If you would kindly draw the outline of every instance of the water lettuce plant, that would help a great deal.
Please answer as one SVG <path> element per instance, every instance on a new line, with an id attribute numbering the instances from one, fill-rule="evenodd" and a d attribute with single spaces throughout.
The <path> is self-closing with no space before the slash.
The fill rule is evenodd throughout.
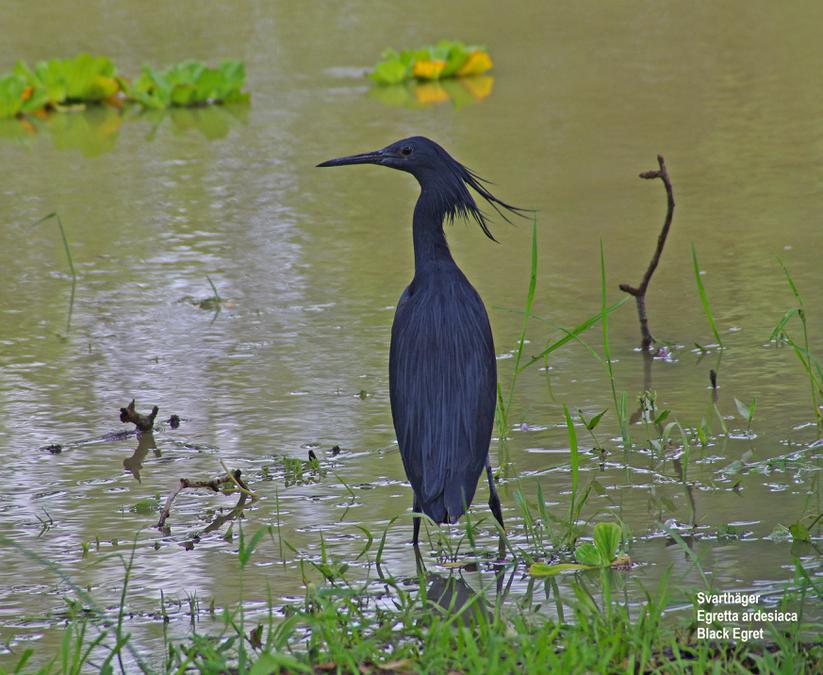
<path id="1" fill-rule="evenodd" d="M 428 81 L 456 77 L 482 75 L 492 68 L 492 61 L 485 47 L 481 46 L 466 45 L 460 41 L 441 40 L 435 45 L 427 45 L 417 49 L 405 49 L 399 52 L 393 49 L 385 50 L 370 76 L 377 84 L 388 85 L 396 84 L 413 79 Z"/>
<path id="2" fill-rule="evenodd" d="M 245 68 L 242 62 L 234 60 L 224 60 L 217 67 L 213 68 L 194 60 L 187 60 L 160 71 L 144 65 L 141 76 L 126 86 L 126 93 L 129 98 L 148 108 L 159 109 L 170 107 L 193 107 L 219 103 L 229 103 L 248 102 L 249 94 L 242 91 L 245 80 Z"/>
<path id="3" fill-rule="evenodd" d="M 122 89 L 122 83 L 111 60 L 106 57 L 82 53 L 73 58 L 57 58 L 38 62 L 32 70 L 24 61 L 18 61 L 13 72 L 25 81 L 30 95 L 27 100 L 31 107 L 38 109 L 48 106 L 56 108 L 77 103 L 98 103 L 115 95 Z"/>
<path id="4" fill-rule="evenodd" d="M 11 74 L 0 77 L 0 118 L 10 118 L 24 112 L 24 105 L 28 97 L 25 96 L 26 84 L 22 78 L 14 74 Z"/>
<path id="5" fill-rule="evenodd" d="M 74 104 L 99 103 L 116 95 L 122 89 L 122 81 L 117 75 L 115 67 L 108 58 L 81 54 L 71 59 L 53 59 L 37 63 L 32 69 L 24 61 L 18 61 L 12 73 L 0 78 L 0 119 L 37 113 L 48 108 L 59 110 Z"/>
<path id="6" fill-rule="evenodd" d="M 110 103 L 118 107 L 131 101 L 146 108 L 193 107 L 224 103 L 248 102 L 249 94 L 242 91 L 245 81 L 245 68 L 241 61 L 225 60 L 214 68 L 197 61 L 187 60 L 159 71 L 145 65 L 140 76 L 132 82 L 119 75 L 113 62 L 107 57 L 82 53 L 73 58 L 59 58 L 38 62 L 33 68 L 19 60 L 11 73 L 0 77 L 0 119 L 18 117 L 30 114 L 41 115 L 49 111 L 73 110 L 88 104 Z"/>
<path id="7" fill-rule="evenodd" d="M 593 542 L 585 542 L 577 546 L 574 553 L 576 563 L 545 564 L 537 562 L 532 564 L 528 570 L 532 577 L 549 577 L 566 571 L 630 566 L 631 564 L 627 556 L 617 556 L 618 549 L 622 536 L 622 530 L 620 526 L 614 523 L 602 522 L 595 525 L 593 535 Z"/>

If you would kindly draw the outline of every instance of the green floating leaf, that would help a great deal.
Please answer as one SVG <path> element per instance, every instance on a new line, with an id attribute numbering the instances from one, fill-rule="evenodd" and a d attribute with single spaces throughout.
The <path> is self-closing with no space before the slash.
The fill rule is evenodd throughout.
<path id="1" fill-rule="evenodd" d="M 545 563 L 533 563 L 529 569 L 529 574 L 534 577 L 551 577 L 569 571 L 574 571 L 591 569 L 595 566 L 585 564 L 567 563 L 562 563 L 549 565 Z"/>
<path id="2" fill-rule="evenodd" d="M 789 527 L 781 524 L 777 524 L 766 538 L 778 542 L 785 542 L 790 541 L 794 538 Z"/>
<path id="3" fill-rule="evenodd" d="M 149 515 L 160 510 L 159 500 L 155 498 L 147 498 L 137 501 L 131 508 L 132 511 L 138 514 L 145 515 Z"/>
<path id="4" fill-rule="evenodd" d="M 49 103 L 48 92 L 40 84 L 37 78 L 25 62 L 18 60 L 12 73 L 23 80 L 25 84 L 22 96 L 22 106 L 20 112 L 25 113 L 29 113 L 34 112 L 43 108 Z"/>
<path id="5" fill-rule="evenodd" d="M 374 70 L 370 73 L 370 77 L 378 83 L 387 85 L 398 84 L 407 79 L 407 66 L 397 61 L 385 61 L 377 64 Z"/>
<path id="6" fill-rule="evenodd" d="M 796 522 L 789 526 L 789 531 L 794 542 L 800 542 L 807 543 L 811 541 L 811 538 L 809 530 L 805 525 L 799 522 Z"/>
<path id="7" fill-rule="evenodd" d="M 575 551 L 575 558 L 579 563 L 593 567 L 608 567 L 615 558 L 622 535 L 622 530 L 620 526 L 614 523 L 598 523 L 594 529 L 594 543 L 587 542 L 578 546 Z"/>
<path id="8" fill-rule="evenodd" d="M 0 118 L 10 118 L 15 116 L 21 112 L 24 103 L 23 98 L 24 92 L 27 86 L 25 80 L 17 75 L 12 74 L 0 78 Z"/>
<path id="9" fill-rule="evenodd" d="M 192 107 L 225 103 L 240 103 L 249 101 L 249 94 L 242 91 L 245 81 L 245 67 L 242 62 L 235 60 L 224 60 L 215 69 L 197 61 L 188 60 L 173 65 L 162 71 L 157 71 L 149 66 L 144 66 L 141 75 L 125 88 L 127 96 L 147 108 L 160 109 L 171 107 Z"/>
<path id="10" fill-rule="evenodd" d="M 748 461 L 753 455 L 753 450 L 747 450 L 741 455 L 740 459 L 733 461 L 722 470 L 723 473 L 727 475 L 733 475 L 740 472 L 745 468 Z"/>
<path id="11" fill-rule="evenodd" d="M 106 57 L 82 53 L 73 58 L 65 59 L 58 58 L 40 62 L 36 65 L 33 74 L 36 82 L 35 87 L 45 89 L 49 103 L 56 104 L 75 102 L 98 102 L 115 94 L 119 89 L 119 84 L 116 78 L 116 70 L 111 60 Z"/>
<path id="12" fill-rule="evenodd" d="M 593 567 L 602 567 L 608 565 L 609 561 L 603 559 L 599 550 L 594 544 L 587 542 L 578 546 L 575 551 L 575 559 L 581 564 Z"/>
<path id="13" fill-rule="evenodd" d="M 604 564 L 609 565 L 615 557 L 619 546 L 622 534 L 622 530 L 620 526 L 614 523 L 598 523 L 594 529 L 594 541 L 598 551 Z"/>

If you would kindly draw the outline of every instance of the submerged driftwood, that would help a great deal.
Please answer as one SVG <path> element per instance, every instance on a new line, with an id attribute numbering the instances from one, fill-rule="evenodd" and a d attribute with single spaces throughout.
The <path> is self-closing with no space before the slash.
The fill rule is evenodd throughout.
<path id="1" fill-rule="evenodd" d="M 120 408 L 120 421 L 124 423 L 133 423 L 136 427 L 137 431 L 149 431 L 153 429 L 154 425 L 154 421 L 159 411 L 158 406 L 154 405 L 149 415 L 143 415 L 136 412 L 135 401 L 133 398 L 126 408 Z"/>
<path id="2" fill-rule="evenodd" d="M 131 423 L 135 425 L 135 429 L 108 433 L 99 436 L 61 443 L 55 443 L 40 447 L 40 450 L 55 454 L 60 454 L 65 450 L 73 449 L 84 445 L 125 440 L 146 431 L 163 431 L 167 428 L 176 429 L 180 426 L 181 418 L 174 413 L 165 421 L 154 424 L 159 410 L 158 406 L 153 406 L 149 415 L 143 415 L 136 412 L 135 403 L 133 399 L 126 408 L 120 408 L 120 421 L 124 423 Z"/>
<path id="3" fill-rule="evenodd" d="M 241 494 L 238 503 L 233 510 L 234 512 L 245 503 L 246 499 L 253 494 L 245 483 L 241 480 L 241 471 L 238 469 L 219 477 L 209 480 L 192 480 L 185 478 L 179 479 L 179 484 L 175 491 L 169 494 L 167 498 L 156 527 L 161 530 L 164 526 L 166 521 L 170 515 L 170 511 L 172 504 L 181 491 L 185 489 L 207 489 L 216 492 L 220 492 L 221 487 L 228 484 L 233 484 L 239 488 Z"/>

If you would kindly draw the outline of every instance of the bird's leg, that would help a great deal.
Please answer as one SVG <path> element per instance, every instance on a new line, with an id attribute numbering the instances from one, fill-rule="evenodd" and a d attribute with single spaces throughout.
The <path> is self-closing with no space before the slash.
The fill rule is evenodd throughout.
<path id="1" fill-rule="evenodd" d="M 503 519 L 500 500 L 496 488 L 489 457 L 487 456 L 485 464 L 490 493 L 489 504 L 491 510 L 495 518 L 500 525 L 501 530 L 505 531 L 505 527 Z M 505 544 L 503 531 L 501 532 L 499 542 L 499 556 L 501 559 L 505 558 Z"/>
<path id="2" fill-rule="evenodd" d="M 426 569 L 422 554 L 421 553 L 419 548 L 416 544 L 414 547 L 415 556 L 416 570 L 418 575 L 426 575 Z"/>
<path id="3" fill-rule="evenodd" d="M 500 500 L 496 488 L 491 465 L 488 457 L 486 460 L 486 469 L 490 492 L 489 505 L 492 512 L 495 518 L 504 531 L 505 527 L 503 519 Z"/>
<path id="4" fill-rule="evenodd" d="M 413 518 L 413 544 L 416 551 L 419 551 L 419 534 L 421 517 L 414 515 Z M 420 513 L 420 506 L 417 495 L 415 493 L 413 500 L 413 511 L 415 514 Z"/>

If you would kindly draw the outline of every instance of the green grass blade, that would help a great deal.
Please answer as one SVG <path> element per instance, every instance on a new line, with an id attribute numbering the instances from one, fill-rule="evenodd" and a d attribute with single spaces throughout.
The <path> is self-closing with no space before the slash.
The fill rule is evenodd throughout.
<path id="1" fill-rule="evenodd" d="M 601 239 L 600 247 L 601 291 L 601 307 L 600 318 L 602 330 L 604 354 L 615 410 L 620 427 L 625 451 L 631 447 L 624 411 L 624 407 L 618 399 L 609 343 L 608 321 L 609 309 L 607 302 L 607 292 L 605 258 L 603 243 Z M 628 295 L 624 300 L 628 299 Z"/>
<path id="2" fill-rule="evenodd" d="M 35 226 L 53 218 L 57 221 L 69 266 L 72 277 L 76 279 L 76 271 L 74 266 L 70 248 L 66 233 L 61 220 L 57 212 L 53 212 L 48 214 L 34 223 Z"/>
<path id="3" fill-rule="evenodd" d="M 537 245 L 537 219 L 535 214 L 532 225 L 530 269 L 530 278 L 526 304 L 518 344 L 509 391 L 505 406 L 501 405 L 502 421 L 499 430 L 501 435 L 508 435 L 508 420 L 517 380 L 520 370 L 520 365 L 524 348 L 527 329 L 532 310 L 537 283 L 538 250 Z"/>
<path id="4" fill-rule="evenodd" d="M 691 248 L 694 274 L 697 287 L 702 306 L 709 323 L 714 336 L 718 344 L 722 349 L 723 344 L 715 321 L 713 315 L 707 294 L 700 273 L 700 269 L 695 247 L 692 242 Z"/>
<path id="5" fill-rule="evenodd" d="M 570 449 L 571 483 L 571 495 L 569 507 L 569 543 L 571 544 L 573 539 L 575 504 L 578 488 L 580 458 L 577 443 L 576 431 L 567 405 L 564 402 L 563 409 L 566 423 Z"/>
<path id="6" fill-rule="evenodd" d="M 778 257 L 777 259 L 779 264 L 784 272 L 789 286 L 794 296 L 798 302 L 801 308 L 803 307 L 803 301 L 798 289 L 794 282 L 792 277 L 788 269 L 782 260 Z"/>
<path id="7" fill-rule="evenodd" d="M 564 336 L 554 341 L 548 345 L 539 353 L 524 364 L 520 369 L 521 372 L 538 362 L 543 360 L 546 356 L 555 351 L 572 340 L 577 340 L 580 335 L 599 322 L 603 319 L 604 313 L 601 308 L 597 313 L 570 330 L 559 328 L 564 332 Z M 607 316 L 619 308 L 629 300 L 631 296 L 626 296 L 617 302 L 607 307 L 604 314 Z"/>

